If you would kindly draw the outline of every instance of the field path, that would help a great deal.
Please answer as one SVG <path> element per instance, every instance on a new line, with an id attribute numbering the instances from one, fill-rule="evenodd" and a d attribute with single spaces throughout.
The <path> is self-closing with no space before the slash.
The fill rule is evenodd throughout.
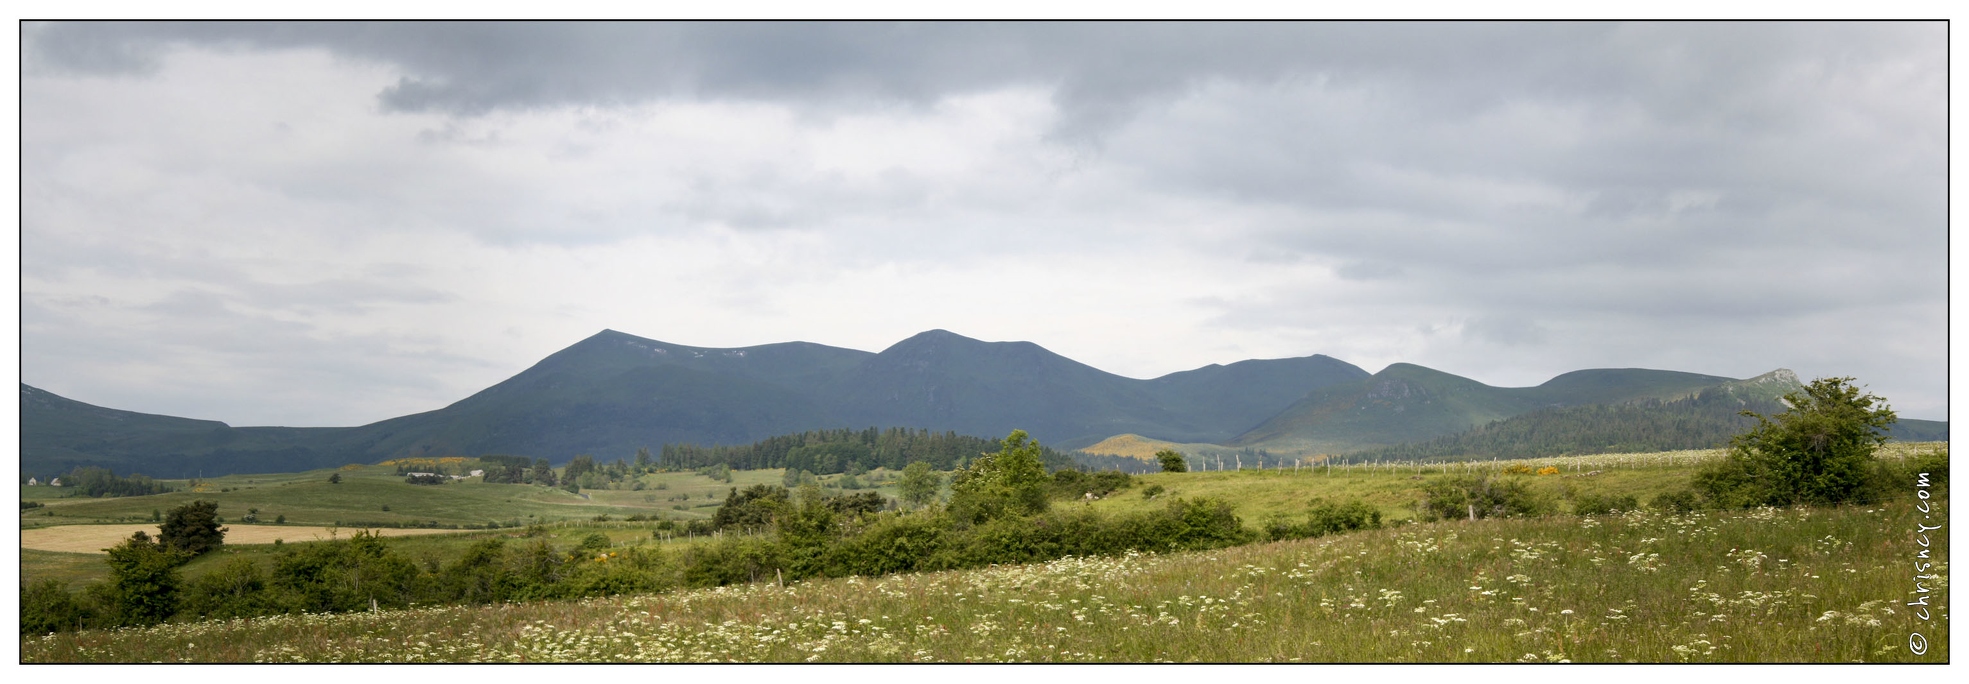
<path id="1" fill-rule="evenodd" d="M 100 553 L 140 530 L 152 535 L 159 533 L 156 524 L 121 524 L 117 525 L 68 525 L 22 530 L 21 548 L 38 550 L 77 553 Z M 277 539 L 298 542 L 330 539 L 330 528 L 286 525 L 247 525 L 233 524 L 227 526 L 224 542 L 240 544 L 269 544 Z M 380 536 L 402 536 L 466 532 L 471 530 L 400 528 L 381 528 L 373 530 Z M 336 537 L 347 538 L 361 528 L 336 527 Z"/>

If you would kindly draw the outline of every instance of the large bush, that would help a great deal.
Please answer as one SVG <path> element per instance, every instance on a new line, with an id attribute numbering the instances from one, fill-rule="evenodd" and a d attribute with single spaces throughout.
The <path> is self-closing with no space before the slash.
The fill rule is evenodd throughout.
<path id="1" fill-rule="evenodd" d="M 87 605 L 70 593 L 65 583 L 55 579 L 45 579 L 30 585 L 23 585 L 21 592 L 20 617 L 19 629 L 22 636 L 35 635 L 77 630 L 89 624 L 93 616 Z"/>
<path id="2" fill-rule="evenodd" d="M 139 530 L 121 543 L 107 550 L 110 575 L 108 582 L 92 586 L 92 597 L 103 608 L 105 624 L 109 626 L 140 626 L 163 622 L 178 610 L 182 580 L 177 569 L 188 559 L 185 554 L 169 548 Z"/>
<path id="3" fill-rule="evenodd" d="M 980 456 L 953 477 L 950 511 L 964 522 L 979 523 L 1002 517 L 1036 514 L 1047 510 L 1049 480 L 1041 458 L 1042 447 L 1022 430 L 1015 430 L 1003 441 L 999 452 Z"/>
<path id="4" fill-rule="evenodd" d="M 1693 484 L 1711 506 L 1722 508 L 1805 504 L 1830 505 L 1865 499 L 1869 479 L 1873 476 L 1874 450 L 1887 439 L 1886 430 L 1897 418 L 1884 401 L 1850 384 L 1853 378 L 1820 378 L 1801 390 L 1784 395 L 1789 409 L 1772 417 L 1745 412 L 1759 422 L 1749 431 L 1733 439 L 1728 456 L 1696 473 Z"/>

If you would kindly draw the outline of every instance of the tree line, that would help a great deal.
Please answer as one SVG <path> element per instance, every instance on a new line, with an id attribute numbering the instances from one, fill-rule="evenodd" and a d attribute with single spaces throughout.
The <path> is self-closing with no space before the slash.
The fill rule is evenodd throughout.
<path id="1" fill-rule="evenodd" d="M 922 429 L 896 428 L 882 430 L 872 427 L 860 430 L 850 429 L 817 430 L 771 437 L 750 444 L 706 446 L 690 444 L 667 444 L 662 447 L 657 463 L 664 469 L 684 471 L 719 464 L 738 470 L 785 468 L 791 471 L 803 470 L 819 475 L 886 468 L 899 471 L 911 462 L 923 461 L 935 470 L 954 470 L 999 447 L 997 440 Z M 1053 449 L 1043 447 L 1039 457 L 1049 470 L 1072 467 L 1075 460 Z"/>

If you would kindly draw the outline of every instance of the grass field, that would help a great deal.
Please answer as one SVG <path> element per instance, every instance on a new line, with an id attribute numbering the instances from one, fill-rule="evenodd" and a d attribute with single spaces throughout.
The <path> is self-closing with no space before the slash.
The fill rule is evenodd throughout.
<path id="1" fill-rule="evenodd" d="M 1444 522 L 1199 553 L 1083 559 L 972 571 L 817 581 L 784 587 L 770 584 L 569 602 L 262 618 L 23 638 L 22 662 L 510 662 L 595 661 L 895 662 L 900 661 L 1365 662 L 1947 662 L 1947 551 L 1935 558 L 1936 608 L 1927 622 L 1908 611 L 1918 512 L 1903 502 L 1884 506 L 1839 508 Z M 1924 656 L 1908 652 L 1909 634 L 1920 631 L 1931 648 Z"/>
<path id="2" fill-rule="evenodd" d="M 1947 548 L 1935 547 L 1932 621 L 1921 622 L 1908 609 L 1917 524 L 1947 519 L 1945 503 L 1925 518 L 1906 501 L 1863 507 L 1442 522 L 1192 554 L 1085 559 L 986 570 L 739 587 L 570 602 L 280 617 L 23 638 L 22 662 L 683 661 L 887 661 L 1711 662 L 1947 661 Z M 617 544 L 665 544 L 667 553 L 702 539 L 658 539 L 652 522 L 591 521 L 597 513 L 663 512 L 677 519 L 706 515 L 731 486 L 780 481 L 781 471 L 734 472 L 732 485 L 681 472 L 650 476 L 643 491 L 599 491 L 585 499 L 547 488 L 469 483 L 414 488 L 391 473 L 356 469 L 339 486 L 325 483 L 328 472 L 208 480 L 212 492 L 95 500 L 53 499 L 54 521 L 108 523 L 195 497 L 222 498 L 222 516 L 273 491 L 322 516 L 346 520 L 380 499 L 423 496 L 469 505 L 510 504 L 561 547 L 600 531 Z M 1527 478 L 1534 490 L 1562 502 L 1581 493 L 1634 495 L 1641 500 L 1686 486 L 1694 467 L 1720 451 L 1609 455 L 1471 464 L 1420 464 L 1152 474 L 1102 500 L 1056 504 L 1120 513 L 1161 507 L 1170 495 L 1230 500 L 1248 527 L 1304 512 L 1313 500 L 1365 500 L 1393 521 L 1409 518 L 1423 482 L 1432 477 L 1521 466 L 1558 472 Z M 80 582 L 104 576 L 101 554 L 22 550 L 22 576 Z M 478 539 L 526 534 L 511 528 L 386 539 L 386 543 L 421 564 L 450 559 Z M 231 558 L 276 552 L 242 536 L 184 568 L 187 578 L 202 576 Z M 1883 459 L 1902 459 L 1939 445 L 1896 443 L 1882 450 Z M 682 493 L 707 502 L 702 510 L 661 508 Z M 1919 657 L 1906 649 L 1910 632 L 1922 631 L 1932 649 Z M 1166 492 L 1150 501 L 1141 492 L 1159 484 Z"/>
<path id="3" fill-rule="evenodd" d="M 201 499 L 219 502 L 219 515 L 231 522 L 257 507 L 260 520 L 269 522 L 282 515 L 290 525 L 326 526 L 359 522 L 416 525 L 483 525 L 491 521 L 505 525 L 639 515 L 681 520 L 707 518 L 721 504 L 730 488 L 762 483 L 780 484 L 783 470 L 733 471 L 731 484 L 690 473 L 655 473 L 640 477 L 644 490 L 632 491 L 626 481 L 620 489 L 591 489 L 576 495 L 554 487 L 508 484 L 488 484 L 469 479 L 436 486 L 410 485 L 392 467 L 371 465 L 285 474 L 237 475 L 201 480 L 195 488 L 186 481 L 164 481 L 184 491 L 142 497 L 94 498 L 63 496 L 69 489 L 21 486 L 23 501 L 42 502 L 46 507 L 22 510 L 22 529 L 80 524 L 132 523 L 152 521 L 152 514 Z M 890 478 L 887 472 L 879 470 L 863 478 Z M 877 490 L 894 497 L 893 483 Z M 340 484 L 328 483 L 330 474 L 341 474 Z M 822 478 L 828 484 L 840 477 Z"/>

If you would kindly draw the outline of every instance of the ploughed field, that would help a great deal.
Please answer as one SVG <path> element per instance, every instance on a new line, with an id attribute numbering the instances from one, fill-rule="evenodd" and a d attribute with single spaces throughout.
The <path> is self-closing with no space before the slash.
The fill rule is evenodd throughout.
<path id="1" fill-rule="evenodd" d="M 1142 662 L 1946 662 L 1948 658 L 1948 558 L 1945 502 L 1931 499 L 1924 514 L 1911 497 L 1868 506 L 1447 521 L 1191 553 L 1084 558 L 978 570 L 760 584 L 570 601 L 283 616 L 22 637 L 22 662 L 452 662 L 737 661 L 760 662 L 1065 661 Z M 1087 506 L 1118 511 L 1155 504 L 1139 495 L 1147 484 L 1163 484 L 1172 494 L 1221 496 L 1235 502 L 1247 526 L 1275 513 L 1301 510 L 1312 497 L 1361 498 L 1397 517 L 1425 467 L 1159 474 Z M 1554 462 L 1560 473 L 1531 478 L 1536 486 L 1649 494 L 1685 482 L 1703 453 Z M 1932 542 L 1924 561 L 1916 538 L 1924 524 Z M 1907 604 L 1926 597 L 1928 620 Z M 1909 642 L 1917 632 L 1928 650 L 1913 654 Z M 389 544 L 427 544 L 423 539 L 391 539 Z M 1918 581 L 1917 561 L 1932 564 Z"/>

